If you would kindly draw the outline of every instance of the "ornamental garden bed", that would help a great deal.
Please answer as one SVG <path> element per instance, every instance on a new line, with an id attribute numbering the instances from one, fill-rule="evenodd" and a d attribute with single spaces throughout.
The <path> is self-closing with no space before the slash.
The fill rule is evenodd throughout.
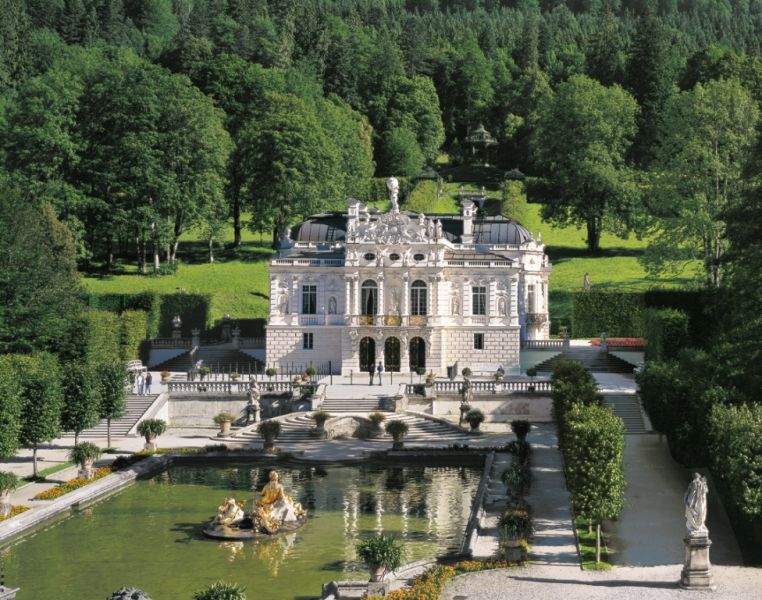
<path id="1" fill-rule="evenodd" d="M 10 519 L 22 513 L 27 511 L 31 507 L 20 505 L 11 505 L 11 511 L 6 517 L 0 516 L 0 522 Z"/>

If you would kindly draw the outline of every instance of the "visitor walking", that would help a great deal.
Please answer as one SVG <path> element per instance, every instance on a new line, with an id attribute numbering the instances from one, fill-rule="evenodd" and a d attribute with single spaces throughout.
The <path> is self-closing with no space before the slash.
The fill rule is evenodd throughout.
<path id="1" fill-rule="evenodd" d="M 138 395 L 142 396 L 144 392 L 144 387 L 145 381 L 142 372 L 138 374 L 137 381 L 137 395 Z"/>
<path id="2" fill-rule="evenodd" d="M 378 363 L 377 369 L 378 377 L 378 385 L 381 386 L 382 384 L 382 375 L 384 371 L 384 368 L 380 360 Z"/>
<path id="3" fill-rule="evenodd" d="M 151 392 L 152 378 L 152 374 L 148 371 L 145 378 L 145 394 L 150 396 Z"/>
<path id="4" fill-rule="evenodd" d="M 373 364 L 371 364 L 369 370 L 369 385 L 373 386 L 374 382 L 375 368 Z"/>

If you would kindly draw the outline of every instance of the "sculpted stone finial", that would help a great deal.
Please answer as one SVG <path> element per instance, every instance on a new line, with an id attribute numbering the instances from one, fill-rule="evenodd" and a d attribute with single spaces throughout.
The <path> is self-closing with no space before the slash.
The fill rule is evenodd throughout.
<path id="1" fill-rule="evenodd" d="M 388 188 L 390 192 L 390 198 L 392 206 L 392 213 L 398 213 L 399 211 L 398 199 L 399 193 L 399 181 L 394 177 L 389 177 L 386 183 Z"/>

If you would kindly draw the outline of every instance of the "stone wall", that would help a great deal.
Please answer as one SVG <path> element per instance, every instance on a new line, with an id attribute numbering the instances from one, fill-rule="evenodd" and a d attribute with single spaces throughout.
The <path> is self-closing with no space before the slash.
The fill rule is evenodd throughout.
<path id="1" fill-rule="evenodd" d="M 197 395 L 177 396 L 173 395 L 167 403 L 168 413 L 168 426 L 173 427 L 216 427 L 213 421 L 214 416 L 225 411 L 238 417 L 245 417 L 248 400 L 246 394 L 231 394 L 223 397 L 206 397 Z"/>
<path id="2" fill-rule="evenodd" d="M 507 395 L 475 395 L 470 405 L 472 408 L 481 410 L 485 414 L 487 422 L 509 422 L 515 419 L 524 419 L 536 422 L 546 422 L 551 421 L 552 398 L 548 395 L 538 394 L 511 394 Z M 461 400 L 459 395 L 441 395 L 431 401 L 431 413 L 435 416 L 444 417 L 457 422 Z"/>
<path id="3" fill-rule="evenodd" d="M 460 369 L 467 367 L 471 368 L 474 373 L 484 372 L 493 373 L 500 364 L 507 370 L 520 365 L 520 327 L 486 327 L 466 327 L 444 330 L 443 335 L 444 339 L 443 350 L 446 365 L 452 365 L 457 361 Z M 474 350 L 474 337 L 475 333 L 482 333 L 484 337 L 484 350 Z"/>
<path id="4" fill-rule="evenodd" d="M 311 364 L 320 369 L 327 367 L 330 360 L 334 374 L 340 373 L 342 361 L 342 329 L 335 327 L 268 327 L 267 332 L 266 362 L 267 366 L 289 369 L 293 364 L 292 370 L 302 372 Z M 303 348 L 303 333 L 313 333 L 313 346 L 312 350 Z"/>

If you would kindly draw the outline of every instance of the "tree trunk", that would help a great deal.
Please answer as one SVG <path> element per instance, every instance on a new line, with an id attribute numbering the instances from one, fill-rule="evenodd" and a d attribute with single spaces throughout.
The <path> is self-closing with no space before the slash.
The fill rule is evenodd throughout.
<path id="1" fill-rule="evenodd" d="M 589 252 L 598 252 L 600 249 L 600 230 L 597 217 L 589 217 L 587 220 L 587 244 Z"/>
<path id="2" fill-rule="evenodd" d="M 109 236 L 106 243 L 107 249 L 107 262 L 106 266 L 109 273 L 113 268 L 114 261 L 113 244 L 113 237 Z"/>
<path id="3" fill-rule="evenodd" d="M 111 435 L 110 433 L 111 419 L 110 417 L 107 417 L 107 447 L 111 449 Z"/>
<path id="4" fill-rule="evenodd" d="M 596 563 L 601 563 L 601 527 L 600 523 L 597 523 L 596 528 Z"/>
<path id="5" fill-rule="evenodd" d="M 152 222 L 151 227 L 152 238 L 153 254 L 153 267 L 154 273 L 158 273 L 160 270 L 160 242 L 158 236 L 158 228 L 156 222 Z"/>
<path id="6" fill-rule="evenodd" d="M 36 442 L 33 446 L 33 478 L 37 478 L 38 474 L 37 455 L 37 445 Z"/>
<path id="7" fill-rule="evenodd" d="M 588 519 L 588 534 L 592 534 L 592 519 Z"/>
<path id="8" fill-rule="evenodd" d="M 211 237 L 209 240 L 209 261 L 210 263 L 214 263 L 214 254 L 213 247 L 214 241 Z"/>
<path id="9" fill-rule="evenodd" d="M 240 248 L 242 240 L 241 216 L 239 192 L 237 185 L 232 194 L 232 210 L 234 230 L 234 248 Z"/>
<path id="10" fill-rule="evenodd" d="M 75 446 L 78 445 L 79 433 L 80 433 L 79 431 L 75 431 L 75 435 L 74 440 Z"/>

